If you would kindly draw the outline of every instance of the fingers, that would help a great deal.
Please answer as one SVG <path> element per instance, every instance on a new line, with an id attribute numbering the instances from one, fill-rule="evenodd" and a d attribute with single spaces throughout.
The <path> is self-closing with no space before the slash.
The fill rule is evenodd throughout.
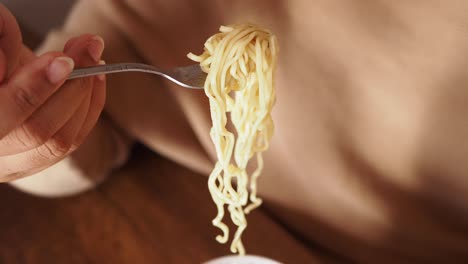
<path id="1" fill-rule="evenodd" d="M 76 64 L 81 67 L 95 65 L 100 61 L 104 47 L 104 42 L 101 37 L 89 34 L 86 34 L 72 39 L 67 42 L 64 49 L 64 53 L 73 58 Z"/>
<path id="2" fill-rule="evenodd" d="M 60 53 L 55 52 L 46 54 L 40 57 L 17 71 L 8 82 L 0 86 L 0 121 L 0 140 L 4 137 L 11 131 L 22 123 L 37 109 L 62 85 L 74 66 L 74 61 Z"/>
<path id="3" fill-rule="evenodd" d="M 27 176 L 31 173 L 52 165 L 62 159 L 83 142 L 96 123 L 103 109 L 106 95 L 104 76 L 84 78 L 70 81 L 64 84 L 65 79 L 57 80 L 48 75 L 48 71 L 41 77 L 38 64 L 43 55 L 21 68 L 0 91 L 0 118 L 6 117 L 6 124 L 0 123 L 0 166 L 3 170 L 0 174 L 0 181 Z M 82 67 L 96 64 L 100 59 L 104 46 L 101 38 L 90 35 L 84 35 L 68 41 L 64 51 L 68 58 L 73 59 L 75 65 Z M 35 79 L 40 77 L 52 83 L 58 83 L 63 86 L 59 89 L 55 88 L 49 93 L 49 97 L 42 95 L 47 88 Z M 18 106 L 14 91 L 19 89 L 23 91 L 23 101 L 28 102 Z M 14 103 L 5 99 L 2 93 L 15 99 Z M 16 119 L 11 117 L 12 113 L 16 115 Z M 2 101 L 10 105 L 3 105 Z M 21 122 L 17 120 L 20 115 Z M 44 62 L 41 66 L 47 66 Z"/>
<path id="4" fill-rule="evenodd" d="M 95 77 L 94 81 L 95 83 L 93 89 L 89 107 L 86 118 L 79 133 L 78 134 L 75 139 L 75 144 L 81 144 L 85 139 L 95 125 L 105 105 L 106 97 L 106 81 L 105 77 L 101 79 L 102 78 Z"/>
<path id="5" fill-rule="evenodd" d="M 83 101 L 75 113 L 67 122 L 57 133 L 54 137 L 60 137 L 71 142 L 70 152 L 76 149 L 76 147 L 82 142 L 77 142 L 76 138 L 80 133 L 85 122 L 87 118 L 90 106 L 93 93 L 95 86 L 91 89 L 90 89 Z"/>
<path id="6" fill-rule="evenodd" d="M 91 92 L 91 85 L 81 86 L 79 82 L 72 85 L 66 85 L 54 94 L 21 125 L 16 128 L 0 141 L 0 155 L 8 155 L 17 153 L 37 147 L 43 144 L 63 126 L 75 113 L 85 97 Z"/>
<path id="7" fill-rule="evenodd" d="M 65 46 L 64 51 L 68 55 L 75 59 L 79 65 L 86 66 L 93 65 L 99 62 L 104 48 L 104 42 L 101 37 L 89 34 L 86 34 L 79 37 L 71 39 Z M 87 114 L 86 119 L 82 125 L 74 144 L 77 145 L 81 144 L 89 133 L 96 123 L 101 112 L 104 106 L 106 94 L 106 84 L 104 75 L 95 77 L 85 78 L 89 81 L 93 82 L 93 87 L 89 107 L 87 110 Z M 86 47 L 87 55 L 89 56 L 79 56 L 83 51 L 82 47 Z"/>
<path id="8" fill-rule="evenodd" d="M 36 154 L 40 154 L 40 157 L 44 158 L 44 162 L 55 162 L 60 160 L 66 155 L 75 150 L 79 146 L 75 141 L 75 139 L 80 132 L 80 130 L 84 123 L 86 119 L 92 95 L 92 92 L 89 92 L 81 103 L 72 117 L 68 119 L 64 126 L 55 134 L 43 145 L 39 147 L 39 149 Z M 41 149 L 47 150 L 47 152 L 42 151 L 41 154 Z"/>
<path id="9" fill-rule="evenodd" d="M 94 79 L 95 83 L 91 95 L 84 99 L 76 112 L 62 128 L 44 144 L 36 148 L 14 155 L 0 157 L 0 166 L 3 170 L 0 173 L 0 182 L 10 181 L 16 179 L 27 176 L 40 171 L 40 169 L 48 167 L 58 162 L 82 143 L 95 125 L 104 106 L 105 98 L 105 80 Z M 21 168 L 20 172 L 16 168 Z M 10 171 L 14 173 L 7 173 Z"/>
<path id="10" fill-rule="evenodd" d="M 9 155 L 32 149 L 40 146 L 44 144 L 64 126 L 75 113 L 85 97 L 91 98 L 91 91 L 93 84 L 93 77 L 68 82 L 54 94 L 39 108 L 20 126 L 16 128 L 3 139 L 0 142 L 0 155 Z M 68 55 L 81 64 L 78 66 L 87 66 L 95 64 L 93 56 L 101 55 L 104 47 L 102 41 L 92 36 L 78 37 L 68 48 Z M 94 55 L 89 54 L 90 48 L 94 53 Z M 82 124 L 79 124 L 76 130 L 79 130 Z M 81 111 L 89 111 L 85 109 Z"/>
<path id="11" fill-rule="evenodd" d="M 4 5 L 0 4 L 0 49 L 3 54 L 0 57 L 4 57 L 6 61 L 0 61 L 0 65 L 2 65 L 0 68 L 0 82 L 4 80 L 5 77 L 10 75 L 16 67 L 18 63 L 19 56 L 22 46 L 22 41 L 21 32 L 17 22 L 15 18 L 11 13 Z"/>

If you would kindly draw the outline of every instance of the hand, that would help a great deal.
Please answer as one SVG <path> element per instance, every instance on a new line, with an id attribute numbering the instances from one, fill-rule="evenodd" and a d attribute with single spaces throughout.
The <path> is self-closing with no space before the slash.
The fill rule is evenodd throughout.
<path id="1" fill-rule="evenodd" d="M 15 18 L 4 6 L 0 4 L 0 182 L 10 181 L 36 173 L 56 163 L 68 155 L 82 143 L 95 124 L 103 108 L 105 100 L 105 78 L 101 76 L 69 81 L 65 81 L 75 65 L 82 67 L 98 64 L 104 47 L 102 39 L 89 34 L 74 38 L 68 41 L 64 48 L 63 52 L 52 52 L 37 56 L 30 50 L 23 45 L 19 28 Z"/>

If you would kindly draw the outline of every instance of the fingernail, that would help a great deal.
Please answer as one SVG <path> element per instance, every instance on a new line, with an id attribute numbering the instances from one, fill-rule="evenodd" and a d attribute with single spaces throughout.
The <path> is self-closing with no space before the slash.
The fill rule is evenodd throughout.
<path id="1" fill-rule="evenodd" d="M 104 47 L 104 41 L 101 37 L 97 36 L 94 36 L 90 39 L 92 40 L 88 45 L 88 52 L 89 54 L 95 62 L 98 62 L 100 59 L 102 55 Z"/>
<path id="2" fill-rule="evenodd" d="M 104 81 L 105 80 L 105 76 L 104 74 L 101 74 L 97 75 L 97 77 L 100 81 Z M 98 64 L 100 65 L 104 65 L 106 64 L 104 60 L 100 60 Z"/>
<path id="3" fill-rule="evenodd" d="M 74 67 L 74 62 L 71 58 L 67 57 L 56 57 L 51 63 L 48 68 L 47 73 L 48 78 L 50 82 L 54 84 L 58 83 L 62 81 L 70 74 Z"/>

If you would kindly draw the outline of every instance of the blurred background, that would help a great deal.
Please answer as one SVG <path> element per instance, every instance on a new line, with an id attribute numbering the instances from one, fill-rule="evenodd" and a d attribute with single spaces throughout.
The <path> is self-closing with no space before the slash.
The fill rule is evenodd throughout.
<path id="1" fill-rule="evenodd" d="M 38 36 L 43 36 L 52 28 L 59 26 L 62 22 L 75 0 L 42 0 L 38 1 L 24 0 L 0 0 L 1 3 L 8 7 L 26 29 Z"/>

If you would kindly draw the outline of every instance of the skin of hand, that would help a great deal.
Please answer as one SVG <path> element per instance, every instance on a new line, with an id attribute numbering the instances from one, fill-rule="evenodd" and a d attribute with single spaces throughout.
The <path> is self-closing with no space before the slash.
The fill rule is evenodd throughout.
<path id="1" fill-rule="evenodd" d="M 58 162 L 75 150 L 85 139 L 96 123 L 105 103 L 106 93 L 106 82 L 104 76 L 99 76 L 67 81 L 68 76 L 75 66 L 80 67 L 95 65 L 100 62 L 104 46 L 102 38 L 89 34 L 84 35 L 70 39 L 64 47 L 62 52 L 50 52 L 37 56 L 29 49 L 23 45 L 20 30 L 16 20 L 6 7 L 0 4 L 0 182 L 6 182 L 31 175 L 45 169 Z"/>

